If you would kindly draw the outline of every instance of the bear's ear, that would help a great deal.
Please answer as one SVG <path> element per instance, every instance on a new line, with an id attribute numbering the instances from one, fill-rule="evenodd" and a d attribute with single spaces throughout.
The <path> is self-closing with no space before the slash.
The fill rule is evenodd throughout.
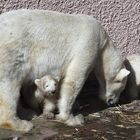
<path id="1" fill-rule="evenodd" d="M 35 85 L 38 87 L 41 87 L 41 80 L 40 79 L 36 79 L 35 81 Z"/>
<path id="2" fill-rule="evenodd" d="M 128 69 L 122 68 L 117 75 L 115 79 L 115 81 L 121 81 L 125 78 L 130 74 L 130 71 L 126 70 Z"/>

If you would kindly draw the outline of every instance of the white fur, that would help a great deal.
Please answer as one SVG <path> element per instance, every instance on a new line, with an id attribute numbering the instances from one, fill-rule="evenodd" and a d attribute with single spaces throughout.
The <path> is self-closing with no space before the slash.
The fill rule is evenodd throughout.
<path id="1" fill-rule="evenodd" d="M 68 126 L 72 126 L 79 125 L 79 126 L 83 124 L 84 122 L 84 118 L 81 114 L 74 116 L 71 114 L 66 122 L 66 123 Z"/>
<path id="2" fill-rule="evenodd" d="M 126 93 L 130 96 L 130 100 L 132 100 L 139 99 L 140 85 L 140 55 L 136 54 L 132 54 L 134 55 L 127 56 L 125 61 L 125 65 L 127 68 L 132 73 L 128 76 L 128 80 L 126 88 Z"/>
<path id="3" fill-rule="evenodd" d="M 35 83 L 37 87 L 37 90 L 35 92 L 35 96 L 37 100 L 40 104 L 42 101 L 44 105 L 43 108 L 43 115 L 44 115 L 48 118 L 53 118 L 54 116 L 53 112 L 56 107 L 56 105 L 58 93 L 57 88 L 58 90 L 58 81 L 56 79 L 49 75 L 47 75 L 39 79 L 37 79 L 36 78 Z"/>
<path id="4" fill-rule="evenodd" d="M 121 69 L 119 73 L 116 77 L 115 80 L 117 81 L 121 81 L 127 76 L 130 74 L 130 71 L 129 71 L 124 68 L 122 69 Z"/>
<path id="5" fill-rule="evenodd" d="M 0 15 L 0 86 L 0 125 L 1 127 L 24 131 L 30 130 L 32 127 L 31 123 L 21 120 L 16 117 L 16 110 L 19 97 L 19 91 L 22 84 L 31 80 L 32 81 L 45 75 L 50 75 L 59 76 L 62 81 L 60 89 L 60 97 L 58 105 L 59 112 L 58 118 L 62 120 L 67 120 L 70 115 L 70 111 L 75 100 L 91 70 L 94 68 L 101 87 L 101 91 L 105 94 L 109 92 L 114 96 L 114 88 L 111 87 L 116 83 L 112 80 L 119 72 L 123 68 L 123 63 L 118 51 L 114 47 L 108 36 L 97 20 L 90 16 L 82 15 L 72 15 L 49 11 L 41 10 L 18 10 L 5 13 Z M 115 94 L 118 100 L 119 95 L 126 83 L 122 81 L 122 85 L 115 86 L 117 91 Z M 108 96 L 106 100 L 110 100 Z M 116 98 L 115 100 L 112 102 L 116 102 Z"/>

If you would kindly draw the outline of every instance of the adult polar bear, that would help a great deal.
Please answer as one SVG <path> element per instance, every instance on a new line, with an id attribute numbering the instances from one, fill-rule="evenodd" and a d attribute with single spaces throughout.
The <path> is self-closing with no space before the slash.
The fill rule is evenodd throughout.
<path id="1" fill-rule="evenodd" d="M 49 11 L 41 10 L 18 10 L 5 13 L 0 15 L 0 127 L 23 131 L 27 131 L 31 129 L 33 125 L 29 122 L 24 120 L 20 120 L 16 115 L 17 102 L 18 102 L 21 85 L 29 80 L 34 80 L 48 74 L 56 76 L 59 76 L 62 81 L 60 92 L 60 99 L 58 104 L 59 112 L 58 118 L 65 121 L 69 119 L 71 107 L 76 97 L 80 91 L 90 71 L 95 67 L 95 72 L 100 84 L 102 90 L 105 94 L 107 101 L 113 103 L 117 101 L 120 93 L 123 89 L 125 85 L 127 76 L 129 72 L 125 69 L 119 53 L 113 46 L 109 38 L 102 27 L 100 25 L 94 18 L 84 15 L 72 15 Z"/>

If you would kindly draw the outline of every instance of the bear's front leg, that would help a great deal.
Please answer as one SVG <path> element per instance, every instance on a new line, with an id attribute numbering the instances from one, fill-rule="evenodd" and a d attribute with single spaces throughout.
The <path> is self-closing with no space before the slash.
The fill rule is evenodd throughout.
<path id="1" fill-rule="evenodd" d="M 91 59 L 86 60 L 88 59 L 84 58 L 84 55 L 81 56 L 83 56 L 82 58 L 84 59 L 78 58 L 72 61 L 68 68 L 67 72 L 61 86 L 60 93 L 60 98 L 58 102 L 58 104 L 59 114 L 55 117 L 60 120 L 65 121 L 69 119 L 71 115 L 71 110 L 74 102 L 76 98 L 83 86 L 89 74 L 91 67 L 92 69 L 91 64 L 93 64 L 93 59 L 89 60 Z M 77 125 L 76 123 L 75 125 Z"/>

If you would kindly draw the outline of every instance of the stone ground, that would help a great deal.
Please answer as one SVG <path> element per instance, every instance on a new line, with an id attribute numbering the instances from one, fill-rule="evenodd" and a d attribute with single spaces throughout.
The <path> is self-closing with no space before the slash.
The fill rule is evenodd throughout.
<path id="1" fill-rule="evenodd" d="M 140 101 L 135 101 L 129 104 L 123 105 L 116 107 L 112 107 L 99 112 L 89 114 L 89 115 L 85 117 L 85 122 L 83 126 L 79 127 L 69 127 L 61 123 L 57 122 L 53 120 L 47 120 L 41 117 L 33 120 L 31 121 L 35 124 L 35 128 L 29 132 L 24 134 L 19 132 L 14 132 L 7 130 L 1 130 L 0 133 L 0 139 L 3 140 L 140 140 Z"/>
<path id="2" fill-rule="evenodd" d="M 0 140 L 140 140 L 140 101 L 138 100 L 134 101 L 130 103 L 124 102 L 126 98 L 127 97 L 121 97 L 122 99 L 119 105 L 112 107 L 108 107 L 98 99 L 96 94 L 92 94 L 97 92 L 96 88 L 94 88 L 98 85 L 90 79 L 89 79 L 85 85 L 73 108 L 74 108 L 73 111 L 76 115 L 78 113 L 82 113 L 85 117 L 85 122 L 83 126 L 77 127 L 69 127 L 62 123 L 58 122 L 55 120 L 48 120 L 42 117 L 38 117 L 38 118 L 32 120 L 33 123 L 35 127 L 31 131 L 27 133 L 15 132 L 8 130 L 0 129 Z"/>

